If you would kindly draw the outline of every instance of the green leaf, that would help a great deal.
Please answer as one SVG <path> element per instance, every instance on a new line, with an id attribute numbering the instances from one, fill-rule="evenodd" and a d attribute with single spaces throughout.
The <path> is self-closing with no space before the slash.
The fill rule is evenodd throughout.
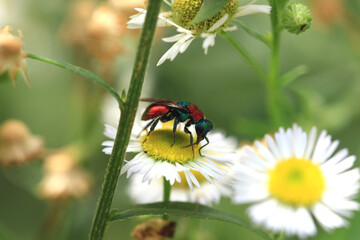
<path id="1" fill-rule="evenodd" d="M 280 81 L 281 86 L 284 87 L 295 80 L 299 77 L 307 73 L 308 71 L 308 67 L 304 65 L 300 65 L 298 66 L 284 74 L 281 78 Z"/>
<path id="2" fill-rule="evenodd" d="M 255 31 L 248 27 L 244 24 L 240 22 L 241 23 L 239 23 L 242 28 L 251 36 L 267 45 L 268 46 L 270 46 L 270 43 L 268 39 L 263 35 Z"/>
<path id="3" fill-rule="evenodd" d="M 137 216 L 150 215 L 169 215 L 185 217 L 197 218 L 201 218 L 214 220 L 218 220 L 222 221 L 236 224 L 248 229 L 252 231 L 260 236 L 265 239 L 271 239 L 267 234 L 260 230 L 256 228 L 246 221 L 238 217 L 222 211 L 214 209 L 204 205 L 194 203 L 180 202 L 163 202 L 159 203 L 154 203 L 148 204 L 136 205 L 126 210 L 121 211 L 117 210 L 112 210 L 109 215 L 109 222 L 118 220 L 122 220 L 132 218 Z"/>
<path id="4" fill-rule="evenodd" d="M 194 18 L 191 23 L 191 24 L 195 24 L 203 21 L 212 17 L 222 10 L 229 0 L 204 0 L 204 1 L 199 11 Z"/>
<path id="5" fill-rule="evenodd" d="M 92 81 L 106 89 L 110 94 L 114 96 L 118 103 L 119 103 L 120 109 L 123 109 L 123 105 L 120 97 L 116 91 L 107 83 L 101 78 L 95 74 L 86 69 L 67 63 L 63 62 L 58 62 L 58 61 L 47 58 L 42 57 L 32 54 L 28 53 L 27 56 L 29 58 L 54 65 L 71 71 L 80 75 L 81 75 L 87 79 Z"/>

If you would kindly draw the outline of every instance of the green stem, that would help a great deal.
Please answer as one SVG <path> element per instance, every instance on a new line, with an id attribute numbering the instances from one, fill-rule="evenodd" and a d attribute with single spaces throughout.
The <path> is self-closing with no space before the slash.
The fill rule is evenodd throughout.
<path id="1" fill-rule="evenodd" d="M 93 221 L 90 234 L 90 239 L 95 240 L 102 239 L 104 234 L 108 219 L 110 208 L 124 159 L 126 148 L 129 142 L 131 132 L 137 109 L 141 92 L 153 38 L 156 26 L 157 17 L 160 9 L 161 0 L 150 0 L 138 48 L 130 85 L 127 96 L 125 107 L 120 119 L 119 125 L 112 152 L 107 167 L 102 188 L 101 194 L 99 198 L 97 207 Z"/>
<path id="2" fill-rule="evenodd" d="M 245 47 L 230 34 L 227 32 L 222 31 L 221 33 L 220 31 L 220 35 L 232 45 L 244 58 L 250 65 L 253 69 L 259 76 L 262 81 L 265 81 L 266 77 L 267 79 L 266 73 L 264 70 L 255 58 L 247 51 Z"/>
<path id="3" fill-rule="evenodd" d="M 171 186 L 169 181 L 164 178 L 166 177 L 163 177 L 163 202 L 169 202 L 170 200 Z M 164 213 L 163 218 L 164 220 L 168 220 L 169 219 L 169 215 L 165 214 Z"/>
<path id="4" fill-rule="evenodd" d="M 164 186 L 163 190 L 164 188 L 163 197 L 163 201 L 165 202 L 169 202 L 170 200 L 171 186 L 169 181 L 165 179 L 165 176 L 163 179 L 163 188 Z"/>
<path id="5" fill-rule="evenodd" d="M 122 112 L 124 108 L 123 103 L 120 97 L 116 91 L 115 89 L 114 89 L 101 78 L 95 74 L 86 69 L 70 64 L 65 62 L 61 62 L 47 58 L 42 57 L 32 54 L 28 53 L 27 56 L 29 58 L 54 65 L 71 71 L 80 75 L 92 81 L 106 89 L 109 93 L 113 95 L 119 104 L 121 110 Z"/>
<path id="6" fill-rule="evenodd" d="M 271 19 L 272 32 L 271 53 L 269 74 L 266 82 L 267 100 L 267 107 L 268 113 L 274 127 L 281 125 L 284 123 L 280 109 L 279 105 L 279 94 L 280 94 L 278 81 L 280 77 L 279 72 L 279 56 L 280 36 L 281 32 L 280 23 L 279 17 L 280 13 L 278 5 L 277 0 L 270 0 L 270 4 L 272 8 L 270 17 Z"/>

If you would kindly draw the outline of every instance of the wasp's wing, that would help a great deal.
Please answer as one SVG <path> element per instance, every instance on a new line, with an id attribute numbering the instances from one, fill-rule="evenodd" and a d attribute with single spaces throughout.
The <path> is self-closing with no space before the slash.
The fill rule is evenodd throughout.
<path id="1" fill-rule="evenodd" d="M 143 98 L 139 100 L 145 102 L 150 102 L 156 105 L 160 105 L 165 106 L 172 108 L 179 109 L 181 111 L 186 113 L 189 112 L 189 109 L 181 105 L 177 104 L 177 102 L 173 100 L 164 99 L 156 98 Z"/>

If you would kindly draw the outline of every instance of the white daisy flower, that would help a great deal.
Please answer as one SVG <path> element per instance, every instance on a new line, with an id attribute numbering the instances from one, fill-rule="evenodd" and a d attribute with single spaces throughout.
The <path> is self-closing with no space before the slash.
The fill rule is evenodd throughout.
<path id="1" fill-rule="evenodd" d="M 267 5 L 256 5 L 252 4 L 254 1 L 244 6 L 239 6 L 239 0 L 230 0 L 221 11 L 211 18 L 195 24 L 192 23 L 192 21 L 202 6 L 203 0 L 194 0 L 190 1 L 186 0 L 172 0 L 171 3 L 164 1 L 166 3 L 171 7 L 171 11 L 167 12 L 161 12 L 158 17 L 157 27 L 175 27 L 179 33 L 179 34 L 169 38 L 163 38 L 163 41 L 168 42 L 176 42 L 161 58 L 157 64 L 157 66 L 161 65 L 165 60 L 174 60 L 177 55 L 184 52 L 195 38 L 201 37 L 204 40 L 202 46 L 206 55 L 210 46 L 214 46 L 217 33 L 221 31 L 232 31 L 236 30 L 236 26 L 229 27 L 229 25 L 235 18 L 256 13 L 261 13 L 270 14 L 271 7 Z M 146 9 L 136 8 L 139 13 L 130 17 L 128 24 L 128 29 L 133 29 L 142 28 L 145 21 Z"/>
<path id="2" fill-rule="evenodd" d="M 221 180 L 216 180 L 212 183 L 208 182 L 199 172 L 192 171 L 198 180 L 200 184 L 200 188 L 194 188 L 192 191 L 188 188 L 184 174 L 180 173 L 182 182 L 180 183 L 175 182 L 171 189 L 170 196 L 170 201 L 195 202 L 206 205 L 218 204 L 220 202 L 221 196 L 225 196 L 230 197 L 233 191 L 230 188 L 229 178 L 225 177 Z M 163 179 L 153 179 L 150 183 L 142 182 L 142 176 L 135 175 L 130 178 L 130 184 L 128 187 L 127 191 L 132 200 L 138 204 L 142 204 L 163 201 Z"/>
<path id="3" fill-rule="evenodd" d="M 316 140 L 316 127 L 310 131 L 309 135 L 296 125 L 285 131 L 282 127 L 273 137 L 266 135 L 263 142 L 256 141 L 253 147 L 245 146 L 239 152 L 239 163 L 236 167 L 235 172 L 236 183 L 234 187 L 235 191 L 234 203 L 254 203 L 248 208 L 248 213 L 254 222 L 263 226 L 275 232 L 283 231 L 290 236 L 296 235 L 302 239 L 316 234 L 317 230 L 313 218 L 327 231 L 348 225 L 347 217 L 351 217 L 354 211 L 359 209 L 359 203 L 353 200 L 359 189 L 359 181 L 360 175 L 359 168 L 352 168 L 356 156 L 348 156 L 348 149 L 343 149 L 334 153 L 340 141 L 331 141 L 331 136 L 327 135 L 326 131 L 322 131 Z"/>
<path id="4" fill-rule="evenodd" d="M 209 140 L 209 144 L 201 149 L 201 156 L 198 151 L 205 143 L 200 142 L 193 147 L 184 147 L 190 144 L 190 140 L 189 135 L 182 131 L 184 124 L 179 124 L 180 126 L 176 132 L 174 145 L 172 146 L 173 141 L 172 122 L 168 122 L 164 124 L 159 123 L 157 127 L 147 137 L 147 132 L 142 130 L 141 124 L 134 124 L 133 132 L 126 152 L 134 152 L 138 153 L 132 160 L 126 161 L 122 169 L 121 174 L 127 173 L 127 177 L 134 173 L 138 174 L 142 176 L 142 182 L 146 182 L 150 183 L 153 179 L 164 178 L 169 181 L 171 185 L 182 182 L 182 175 L 191 189 L 193 189 L 193 185 L 200 187 L 200 183 L 199 176 L 212 184 L 216 180 L 222 179 L 227 173 L 228 168 L 233 162 L 236 157 L 236 141 L 231 138 L 225 138 L 223 134 L 219 133 L 210 133 L 206 136 Z M 115 139 L 116 133 L 116 129 L 106 124 L 104 134 L 111 139 Z M 111 154 L 114 141 L 106 141 L 102 144 L 106 147 L 102 150 L 107 154 Z"/>

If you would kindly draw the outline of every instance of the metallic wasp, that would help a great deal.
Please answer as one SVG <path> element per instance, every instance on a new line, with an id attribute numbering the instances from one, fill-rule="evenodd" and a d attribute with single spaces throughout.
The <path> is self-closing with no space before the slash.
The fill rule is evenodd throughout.
<path id="1" fill-rule="evenodd" d="M 142 116 L 141 120 L 152 120 L 145 126 L 144 130 L 150 127 L 150 129 L 147 136 L 154 130 L 159 121 L 164 122 L 164 123 L 169 121 L 174 120 L 173 131 L 173 142 L 171 146 L 175 143 L 176 134 L 175 134 L 177 127 L 180 122 L 186 122 L 184 129 L 184 133 L 190 134 L 190 144 L 184 147 L 194 146 L 192 145 L 199 144 L 204 138 L 207 143 L 201 147 L 200 146 L 199 153 L 202 157 L 200 150 L 210 143 L 206 136 L 208 132 L 212 130 L 213 126 L 212 122 L 206 119 L 205 118 L 203 113 L 196 105 L 189 102 L 183 101 L 176 101 L 163 99 L 151 98 L 145 98 L 140 100 L 146 102 L 152 102 L 146 109 Z M 197 139 L 195 143 L 193 141 L 193 137 L 192 133 L 187 129 L 194 124 L 196 132 L 197 136 Z M 147 140 L 145 138 L 144 142 Z"/>

